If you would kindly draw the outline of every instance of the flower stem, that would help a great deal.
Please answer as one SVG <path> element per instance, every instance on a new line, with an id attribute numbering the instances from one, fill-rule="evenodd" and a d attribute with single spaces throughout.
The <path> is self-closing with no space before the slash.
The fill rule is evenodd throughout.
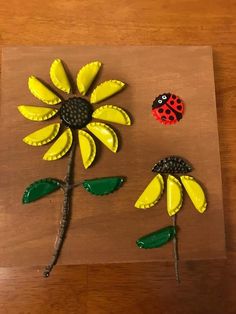
<path id="1" fill-rule="evenodd" d="M 176 233 L 173 239 L 173 248 L 174 256 L 175 270 L 176 280 L 179 284 L 180 282 L 179 267 L 178 263 L 179 259 L 178 248 L 177 236 Z M 176 213 L 173 217 L 172 215 L 172 223 L 175 228 L 176 228 L 176 221 L 177 217 Z"/>
<path id="2" fill-rule="evenodd" d="M 70 222 L 71 212 L 71 202 L 72 190 L 71 186 L 73 186 L 73 167 L 75 148 L 75 143 L 73 143 L 72 146 L 69 156 L 68 160 L 66 178 L 65 177 L 64 194 L 64 200 L 62 210 L 62 214 L 59 228 L 54 247 L 54 252 L 52 258 L 50 262 L 45 268 L 43 272 L 43 277 L 48 277 L 50 274 L 60 255 L 63 244 L 66 237 L 66 233 Z"/>

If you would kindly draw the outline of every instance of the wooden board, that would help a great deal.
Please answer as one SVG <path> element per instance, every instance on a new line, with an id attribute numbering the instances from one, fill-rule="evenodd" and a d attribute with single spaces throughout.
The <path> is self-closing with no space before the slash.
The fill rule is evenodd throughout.
<path id="1" fill-rule="evenodd" d="M 197 213 L 186 196 L 183 209 L 178 216 L 179 231 L 179 252 L 182 259 L 199 259 L 220 258 L 225 256 L 224 222 L 223 214 L 220 165 L 212 56 L 211 47 L 69 47 L 29 48 L 17 47 L 4 49 L 2 61 L 2 78 L 1 139 L 2 146 L 1 159 L 1 211 L 0 215 L 1 257 L 0 265 L 5 266 L 21 266 L 45 264 L 50 258 L 57 230 L 63 196 L 60 190 L 44 199 L 26 206 L 21 205 L 21 198 L 25 187 L 30 183 L 43 177 L 53 176 L 63 179 L 66 169 L 67 158 L 53 162 L 45 162 L 40 158 L 48 147 L 31 147 L 22 143 L 22 138 L 30 132 L 50 123 L 35 123 L 24 119 L 17 111 L 17 104 L 41 104 L 27 90 L 27 77 L 33 74 L 50 84 L 48 70 L 53 59 L 58 57 L 64 60 L 74 79 L 79 68 L 91 60 L 98 59 L 105 63 L 96 83 L 101 82 L 106 79 L 120 79 L 129 84 L 127 88 L 107 102 L 123 107 L 132 115 L 133 127 L 113 126 L 118 131 L 120 142 L 120 151 L 115 156 L 98 142 L 99 155 L 94 166 L 88 170 L 83 169 L 79 151 L 77 151 L 75 177 L 79 180 L 86 178 L 117 175 L 124 175 L 128 178 L 123 188 L 114 194 L 104 197 L 94 197 L 80 189 L 75 190 L 73 201 L 73 213 L 70 228 L 59 263 L 64 264 L 102 263 L 168 260 L 172 260 L 172 248 L 170 244 L 158 250 L 147 251 L 138 249 L 135 245 L 135 241 L 139 236 L 168 225 L 171 221 L 165 210 L 166 204 L 165 195 L 157 206 L 145 211 L 135 209 L 133 205 L 136 199 L 153 176 L 150 169 L 159 159 L 171 154 L 181 155 L 189 160 L 194 166 L 193 175 L 206 186 L 209 208 L 203 216 Z M 168 90 L 180 96 L 186 102 L 186 110 L 183 120 L 175 126 L 165 127 L 154 120 L 150 111 L 153 99 L 159 94 Z"/>

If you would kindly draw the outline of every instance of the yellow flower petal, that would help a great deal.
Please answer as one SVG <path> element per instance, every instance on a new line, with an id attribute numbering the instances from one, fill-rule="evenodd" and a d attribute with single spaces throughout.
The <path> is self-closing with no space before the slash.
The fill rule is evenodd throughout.
<path id="1" fill-rule="evenodd" d="M 59 111 L 56 109 L 52 108 L 38 107 L 34 106 L 20 105 L 18 108 L 19 112 L 26 118 L 33 121 L 44 121 L 49 119 L 55 115 Z"/>
<path id="2" fill-rule="evenodd" d="M 55 123 L 40 129 L 26 136 L 23 140 L 26 144 L 34 146 L 41 146 L 50 142 L 55 138 L 59 131 L 60 127 L 60 123 Z"/>
<path id="3" fill-rule="evenodd" d="M 123 89 L 125 85 L 123 82 L 116 80 L 108 80 L 110 81 L 106 81 L 97 86 L 93 91 L 91 95 L 90 102 L 93 104 L 97 103 L 101 101 L 110 97 L 118 92 Z"/>
<path id="4" fill-rule="evenodd" d="M 162 176 L 159 174 L 157 174 L 154 178 L 148 185 L 140 196 L 136 202 L 134 206 L 137 208 L 144 209 L 152 207 L 158 202 L 162 195 L 164 188 L 164 182 Z"/>
<path id="5" fill-rule="evenodd" d="M 91 165 L 95 158 L 96 154 L 96 146 L 94 141 L 92 137 L 86 132 L 82 130 L 79 130 L 78 132 L 80 149 L 82 158 L 83 164 L 86 170 L 90 165 Z"/>
<path id="6" fill-rule="evenodd" d="M 128 115 L 124 110 L 119 107 L 111 105 L 106 105 L 100 107 L 93 112 L 93 118 L 99 119 L 111 122 L 118 123 L 124 125 L 131 125 L 131 123 L 130 119 Z"/>
<path id="7" fill-rule="evenodd" d="M 114 130 L 104 123 L 92 122 L 87 125 L 87 127 L 103 144 L 113 152 L 115 153 L 117 151 L 118 147 L 118 139 L 116 134 Z"/>
<path id="8" fill-rule="evenodd" d="M 59 103 L 61 100 L 59 97 L 50 90 L 41 82 L 36 78 L 36 77 L 33 76 L 29 77 L 28 84 L 29 89 L 34 96 L 45 103 L 52 105 Z"/>
<path id="9" fill-rule="evenodd" d="M 206 198 L 203 190 L 199 183 L 197 183 L 195 179 L 193 177 L 187 176 L 180 176 L 182 183 L 190 198 L 195 208 L 201 213 L 202 213 L 206 210 L 207 206 Z"/>
<path id="10" fill-rule="evenodd" d="M 173 216 L 174 215 L 181 209 L 183 200 L 182 193 L 182 187 L 178 179 L 171 175 L 169 175 L 167 181 L 167 209 L 169 216 Z"/>
<path id="11" fill-rule="evenodd" d="M 49 161 L 59 159 L 65 155 L 69 150 L 71 146 L 73 141 L 73 137 L 72 133 L 70 129 L 66 129 L 60 136 L 56 141 L 49 149 L 45 154 L 43 157 L 44 160 L 48 160 Z"/>
<path id="12" fill-rule="evenodd" d="M 55 59 L 52 64 L 50 68 L 50 77 L 54 85 L 59 89 L 69 94 L 71 89 L 70 83 L 63 65 L 62 61 L 59 59 Z"/>
<path id="13" fill-rule="evenodd" d="M 77 85 L 79 92 L 83 95 L 85 95 L 95 78 L 99 71 L 101 66 L 101 62 L 97 61 L 96 61 L 89 63 L 82 67 L 78 73 L 77 76 Z"/>

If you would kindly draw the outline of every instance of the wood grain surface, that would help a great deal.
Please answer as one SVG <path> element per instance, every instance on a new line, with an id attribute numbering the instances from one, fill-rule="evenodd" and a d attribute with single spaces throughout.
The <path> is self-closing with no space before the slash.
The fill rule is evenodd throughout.
<path id="1" fill-rule="evenodd" d="M 44 265 L 51 256 L 60 217 L 63 192 L 59 191 L 31 204 L 23 205 L 21 201 L 24 189 L 32 182 L 49 176 L 61 179 L 65 177 L 67 157 L 52 162 L 44 161 L 41 156 L 49 149 L 52 143 L 38 147 L 27 146 L 22 140 L 26 135 L 47 125 L 60 121 L 59 117 L 50 121 L 34 122 L 25 119 L 17 110 L 17 105 L 24 104 L 43 105 L 28 91 L 28 77 L 33 74 L 42 79 L 50 86 L 49 69 L 53 59 L 59 57 L 64 61 L 70 70 L 71 77 L 76 78 L 78 69 L 92 60 L 103 60 L 103 66 L 99 76 L 92 86 L 96 86 L 105 80 L 116 78 L 126 82 L 127 86 L 122 92 L 105 101 L 93 106 L 97 109 L 106 104 L 115 104 L 130 112 L 132 119 L 132 127 L 110 124 L 119 134 L 119 151 L 114 155 L 96 140 L 98 155 L 93 166 L 86 170 L 82 165 L 79 146 L 76 146 L 74 178 L 75 182 L 95 178 L 118 175 L 126 176 L 126 182 L 119 191 L 103 197 L 97 197 L 89 194 L 81 187 L 74 190 L 71 222 L 66 240 L 58 264 L 68 265 L 173 260 L 172 242 L 158 250 L 140 250 L 134 243 L 141 236 L 173 223 L 166 212 L 166 192 L 155 207 L 145 210 L 134 208 L 135 201 L 155 175 L 151 170 L 155 163 L 162 158 L 172 155 L 183 156 L 194 166 L 191 175 L 204 185 L 209 206 L 203 216 L 195 210 L 187 194 L 183 192 L 184 204 L 178 216 L 178 225 L 179 253 L 181 260 L 208 259 L 225 257 L 225 238 L 222 196 L 222 190 L 215 96 L 212 50 L 210 46 L 147 46 L 97 47 L 93 46 L 79 47 L 57 47 L 19 47 L 2 49 L 2 94 L 0 136 L 3 147 L 0 159 L 0 170 L 2 177 L 0 188 L 1 200 L 0 223 L 0 246 L 1 255 L 0 266 L 25 266 Z M 156 121 L 151 114 L 151 103 L 162 91 L 172 91 L 185 101 L 185 111 L 183 119 L 174 126 L 166 127 Z"/>
<path id="2" fill-rule="evenodd" d="M 236 38 L 235 20 L 236 10 L 236 1 L 173 1 L 169 0 L 157 1 L 93 1 L 9 1 L 1 4 L 0 11 L 1 45 L 8 45 L 105 45 L 213 45 L 218 119 L 219 125 L 226 231 L 227 260 L 217 260 L 181 262 L 181 285 L 176 284 L 173 272 L 173 266 L 171 262 L 86 266 L 58 266 L 52 276 L 46 280 L 42 278 L 37 268 L 0 268 L 0 313 L 149 313 L 236 313 L 235 291 L 236 267 L 236 214 L 234 185 L 236 181 L 235 172 L 235 112 L 236 60 L 235 56 Z"/>

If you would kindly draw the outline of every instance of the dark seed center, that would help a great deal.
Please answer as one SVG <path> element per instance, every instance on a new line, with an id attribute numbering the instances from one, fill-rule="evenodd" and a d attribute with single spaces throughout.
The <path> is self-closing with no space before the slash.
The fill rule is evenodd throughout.
<path id="1" fill-rule="evenodd" d="M 91 121 L 92 117 L 92 112 L 93 112 L 91 104 L 86 100 L 80 97 L 72 97 L 74 98 L 69 98 L 69 99 L 62 102 L 60 110 L 60 117 L 63 122 L 69 127 L 73 129 L 80 129 L 84 127 Z"/>

